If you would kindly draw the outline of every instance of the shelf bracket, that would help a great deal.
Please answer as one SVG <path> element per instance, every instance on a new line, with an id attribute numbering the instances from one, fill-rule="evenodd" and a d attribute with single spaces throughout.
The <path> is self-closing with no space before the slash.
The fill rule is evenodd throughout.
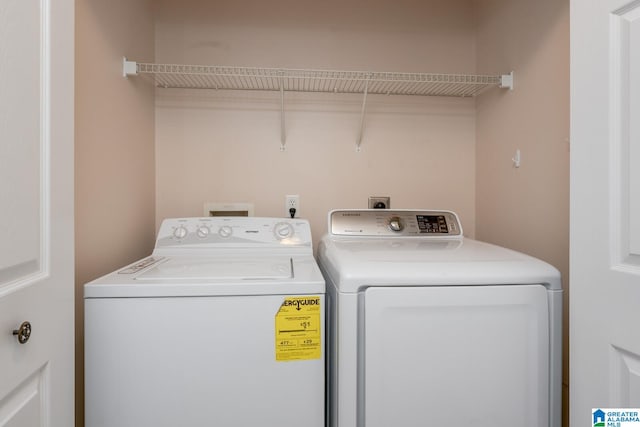
<path id="1" fill-rule="evenodd" d="M 280 80 L 280 95 L 281 107 L 280 111 L 281 125 L 281 142 L 280 151 L 286 151 L 286 136 L 285 123 L 284 100 L 284 88 L 282 78 Z"/>
<path id="2" fill-rule="evenodd" d="M 512 90 L 514 89 L 514 73 L 512 70 L 509 74 L 505 74 L 500 76 L 500 82 L 499 87 L 502 88 Z"/>
<path id="3" fill-rule="evenodd" d="M 358 136 L 356 143 L 356 152 L 361 152 L 361 143 L 363 135 L 364 129 L 364 121 L 366 109 L 366 102 L 368 91 L 368 86 L 369 80 L 365 81 L 365 86 L 362 107 L 361 111 L 360 128 Z"/>
<path id="4" fill-rule="evenodd" d="M 123 77 L 127 77 L 130 75 L 138 75 L 137 68 L 137 63 L 134 61 L 128 61 L 126 57 L 123 57 Z"/>

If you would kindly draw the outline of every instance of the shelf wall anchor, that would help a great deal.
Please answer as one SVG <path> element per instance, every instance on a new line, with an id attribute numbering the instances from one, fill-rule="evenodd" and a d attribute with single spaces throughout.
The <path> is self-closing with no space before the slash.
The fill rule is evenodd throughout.
<path id="1" fill-rule="evenodd" d="M 130 75 L 138 75 L 137 68 L 137 63 L 134 61 L 128 61 L 126 57 L 123 57 L 123 77 L 127 77 Z"/>
<path id="2" fill-rule="evenodd" d="M 500 82 L 499 87 L 502 88 L 512 90 L 514 89 L 514 73 L 512 70 L 509 74 L 505 74 L 500 76 Z"/>

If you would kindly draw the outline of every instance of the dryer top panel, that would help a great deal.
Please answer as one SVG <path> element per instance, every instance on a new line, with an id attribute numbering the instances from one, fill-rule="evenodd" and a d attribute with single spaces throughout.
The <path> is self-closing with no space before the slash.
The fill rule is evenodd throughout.
<path id="1" fill-rule="evenodd" d="M 560 275 L 556 268 L 536 258 L 505 248 L 467 238 L 456 240 L 420 238 L 371 238 L 349 237 L 325 235 L 321 240 L 318 249 L 318 262 L 327 279 L 337 286 L 341 292 L 357 292 L 371 286 L 459 286 L 531 284 L 543 284 L 549 289 L 561 290 Z"/>
<path id="2" fill-rule="evenodd" d="M 451 211 L 343 210 L 329 213 L 329 233 L 321 239 L 318 249 L 318 261 L 327 278 L 342 292 L 358 292 L 370 286 L 455 286 L 541 284 L 552 290 L 561 290 L 560 275 L 556 268 L 536 258 L 502 247 L 462 237 L 462 231 L 457 216 Z M 396 217 L 405 226 L 396 233 Z M 419 220 L 429 218 L 423 221 L 427 225 L 420 225 Z"/>

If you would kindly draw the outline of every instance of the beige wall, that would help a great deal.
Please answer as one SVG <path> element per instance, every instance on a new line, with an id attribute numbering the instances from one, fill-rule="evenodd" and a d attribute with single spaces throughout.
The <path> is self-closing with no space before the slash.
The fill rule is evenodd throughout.
<path id="1" fill-rule="evenodd" d="M 120 0 L 77 0 L 76 5 L 76 80 L 75 119 L 76 229 L 76 349 L 77 425 L 83 425 L 83 299 L 82 284 L 149 253 L 154 241 L 155 180 L 154 173 L 154 123 L 153 90 L 140 82 L 122 78 L 122 55 L 153 61 L 153 18 L 151 0 L 138 1 Z"/>
<path id="2" fill-rule="evenodd" d="M 473 99 L 369 96 L 361 153 L 354 150 L 360 122 L 361 95 L 290 93 L 285 94 L 287 151 L 280 152 L 279 93 L 259 92 L 157 90 L 156 119 L 157 226 L 164 217 L 202 215 L 204 202 L 254 202 L 257 216 L 283 216 L 285 194 L 300 194 L 300 216 L 310 219 L 316 243 L 326 229 L 326 215 L 331 208 L 365 208 L 369 195 L 390 195 L 392 208 L 448 208 L 459 212 L 468 235 L 475 233 L 475 109 Z M 471 2 L 465 1 L 430 0 L 301 2 L 292 0 L 220 2 L 193 0 L 180 2 L 158 1 L 156 32 L 156 61 L 169 63 L 414 72 L 473 73 L 475 66 L 475 38 Z"/>
<path id="3" fill-rule="evenodd" d="M 126 1 L 77 0 L 76 13 L 76 211 L 78 414 L 82 417 L 82 284 L 151 252 L 155 229 L 163 217 L 201 215 L 204 202 L 250 201 L 255 204 L 257 216 L 283 216 L 285 194 L 301 195 L 301 216 L 311 220 L 316 242 L 326 229 L 326 212 L 332 208 L 365 208 L 368 195 L 391 195 L 392 207 L 445 208 L 460 212 L 466 234 L 520 250 L 546 260 L 561 269 L 566 287 L 568 275 L 568 1 L 492 0 L 363 0 L 312 2 L 293 0 L 218 2 L 199 0 L 153 0 Z M 280 152 L 279 97 L 277 93 L 156 90 L 141 78 L 124 79 L 120 74 L 122 55 L 141 61 L 247 66 L 391 71 L 499 74 L 512 69 L 516 71 L 516 88 L 512 93 L 494 89 L 474 100 L 437 98 L 369 96 L 361 153 L 356 152 L 361 96 L 286 93 L 287 151 Z M 522 167 L 514 170 L 511 160 L 517 148 L 522 151 Z"/>
<path id="4" fill-rule="evenodd" d="M 561 271 L 565 290 L 564 403 L 568 404 L 568 316 L 569 248 L 569 1 L 545 0 L 533 2 L 529 0 L 477 0 L 477 45 L 478 73 L 492 73 L 507 69 L 515 70 L 515 90 L 509 93 L 493 92 L 477 98 L 476 168 L 476 213 L 478 238 L 516 249 L 540 258 L 557 267 Z M 516 150 L 521 149 L 521 168 L 514 168 L 511 160 Z M 565 409 L 565 426 L 568 417 Z"/>

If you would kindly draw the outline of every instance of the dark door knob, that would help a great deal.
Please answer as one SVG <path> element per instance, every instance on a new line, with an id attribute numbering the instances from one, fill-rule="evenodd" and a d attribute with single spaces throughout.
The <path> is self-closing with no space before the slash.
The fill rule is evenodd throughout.
<path id="1" fill-rule="evenodd" d="M 25 344 L 29 340 L 31 333 L 31 326 L 30 322 L 26 321 L 20 325 L 19 329 L 15 330 L 13 330 L 13 335 L 18 337 L 17 338 L 19 343 L 21 344 Z"/>

